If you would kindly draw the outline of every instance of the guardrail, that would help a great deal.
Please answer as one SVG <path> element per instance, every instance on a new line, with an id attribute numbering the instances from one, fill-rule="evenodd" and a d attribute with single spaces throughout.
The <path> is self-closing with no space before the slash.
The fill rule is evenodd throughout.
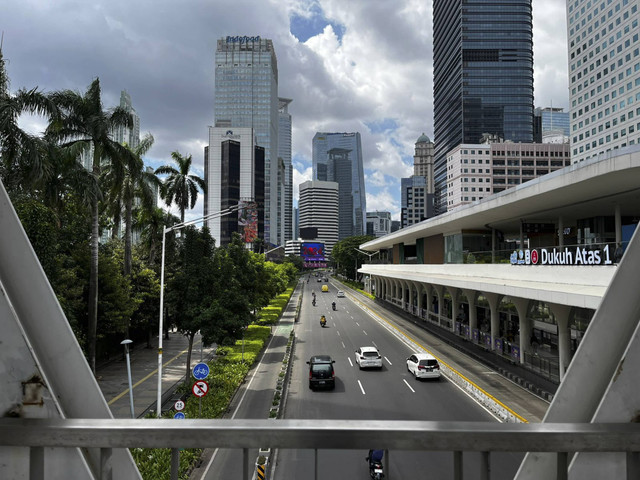
<path id="1" fill-rule="evenodd" d="M 373 444 L 388 452 L 399 451 L 448 451 L 454 454 L 452 479 L 463 480 L 463 452 L 481 452 L 483 457 L 481 479 L 489 479 L 490 452 L 546 452 L 557 453 L 558 468 L 556 480 L 567 480 L 571 456 L 568 452 L 626 452 L 627 479 L 640 470 L 640 424 L 571 424 L 557 423 L 543 424 L 419 421 L 323 420 L 204 420 L 188 419 L 178 422 L 168 419 L 36 419 L 0 418 L 0 446 L 29 447 L 30 480 L 44 480 L 46 470 L 44 448 L 100 448 L 101 479 L 112 479 L 111 458 L 113 448 L 229 448 L 243 450 L 243 464 L 237 466 L 243 478 L 249 480 L 248 450 L 268 445 L 272 448 L 295 449 L 312 449 L 316 452 L 321 449 L 368 450 Z M 387 463 L 394 457 L 386 455 Z"/>

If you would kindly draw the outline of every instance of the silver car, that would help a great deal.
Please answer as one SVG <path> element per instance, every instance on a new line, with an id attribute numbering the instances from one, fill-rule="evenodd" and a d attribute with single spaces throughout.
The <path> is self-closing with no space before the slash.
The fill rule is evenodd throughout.
<path id="1" fill-rule="evenodd" d="M 379 352 L 376 347 L 370 346 L 364 346 L 355 351 L 355 359 L 360 369 L 367 368 L 382 368 L 382 358 Z"/>

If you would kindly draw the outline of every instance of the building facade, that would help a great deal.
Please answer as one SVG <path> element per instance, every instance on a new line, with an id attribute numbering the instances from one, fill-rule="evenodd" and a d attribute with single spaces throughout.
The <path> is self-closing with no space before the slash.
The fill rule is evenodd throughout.
<path id="1" fill-rule="evenodd" d="M 463 144 L 453 149 L 447 156 L 448 210 L 480 200 L 492 194 L 500 192 L 570 165 L 570 146 L 566 143 L 555 144 L 551 143 L 540 144 L 536 143 L 493 143 L 491 144 Z"/>
<path id="2" fill-rule="evenodd" d="M 426 177 L 427 182 L 427 192 L 431 194 L 435 193 L 434 176 L 434 143 L 423 133 L 417 140 L 415 144 L 414 163 L 414 175 Z"/>
<path id="3" fill-rule="evenodd" d="M 372 235 L 376 237 L 380 237 L 385 235 L 391 233 L 391 213 L 384 211 L 377 211 L 373 212 L 367 212 L 367 228 L 366 235 Z"/>
<path id="4" fill-rule="evenodd" d="M 569 55 L 569 79 L 571 127 L 572 162 L 578 162 L 603 153 L 640 142 L 640 47 L 638 29 L 640 17 L 638 0 L 595 1 L 577 0 L 567 3 Z"/>
<path id="5" fill-rule="evenodd" d="M 255 203 L 256 211 L 256 234 L 258 238 L 264 238 L 264 148 L 256 145 L 253 128 L 231 128 L 209 127 L 209 145 L 205 151 L 205 181 L 207 188 L 204 198 L 204 216 L 222 211 L 241 202 Z M 222 217 L 209 219 L 206 223 L 218 246 L 230 243 L 232 233 L 236 232 L 244 234 L 241 224 L 244 220 L 239 217 L 239 212 Z"/>
<path id="6" fill-rule="evenodd" d="M 484 133 L 494 134 L 511 141 L 531 143 L 533 139 L 533 67 L 532 0 L 433 0 L 434 94 L 435 176 L 436 206 L 438 214 L 447 210 L 446 156 L 456 145 L 478 143 Z"/>
<path id="7" fill-rule="evenodd" d="M 265 149 L 265 214 L 265 241 L 275 244 L 284 236 L 284 223 L 281 221 L 281 231 L 277 229 L 279 216 L 278 203 L 278 135 L 279 113 L 278 84 L 278 69 L 276 55 L 272 41 L 258 36 L 227 36 L 218 40 L 215 56 L 215 127 L 228 128 L 253 128 L 257 144 Z"/>
<path id="8" fill-rule="evenodd" d="M 283 245 L 285 241 L 293 239 L 293 178 L 292 155 L 292 122 L 290 113 L 288 111 L 288 106 L 293 100 L 279 97 L 279 115 L 278 142 L 279 156 L 284 162 L 285 173 L 284 210 L 282 213 L 284 220 L 284 238 L 278 240 L 278 245 Z"/>
<path id="9" fill-rule="evenodd" d="M 534 114 L 534 143 L 543 143 L 545 138 L 545 134 L 547 134 L 546 138 L 553 138 L 561 135 L 569 139 L 570 131 L 570 116 L 569 112 L 564 112 L 564 108 L 545 107 L 547 108 L 536 108 Z M 554 135 L 549 136 L 550 132 Z"/>
<path id="10" fill-rule="evenodd" d="M 366 230 L 366 198 L 361 140 L 359 132 L 345 133 L 338 133 L 316 132 L 312 142 L 312 161 L 313 179 L 323 181 L 334 181 L 340 184 L 340 239 L 356 235 L 364 235 Z M 346 204 L 350 204 L 347 211 Z"/>
<path id="11" fill-rule="evenodd" d="M 401 179 L 401 229 L 434 216 L 433 194 L 428 194 L 427 177 L 414 175 L 410 177 Z"/>
<path id="12" fill-rule="evenodd" d="M 140 118 L 133 107 L 130 94 L 124 90 L 121 90 L 120 107 L 124 109 L 131 114 L 133 121 L 133 125 L 131 128 L 121 125 L 114 128 L 111 134 L 112 139 L 121 144 L 125 143 L 132 148 L 136 148 L 140 142 Z"/>
<path id="13" fill-rule="evenodd" d="M 339 186 L 336 182 L 318 181 L 308 181 L 300 184 L 299 214 L 300 220 L 300 229 L 311 228 L 317 229 L 317 237 L 316 239 L 324 243 L 326 256 L 330 254 L 334 245 L 338 242 L 338 222 Z"/>

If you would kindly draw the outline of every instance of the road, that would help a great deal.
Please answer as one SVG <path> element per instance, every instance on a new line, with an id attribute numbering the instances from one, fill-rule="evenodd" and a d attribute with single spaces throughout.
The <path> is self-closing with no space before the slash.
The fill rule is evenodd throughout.
<path id="1" fill-rule="evenodd" d="M 433 420 L 493 422 L 497 420 L 452 383 L 443 378 L 439 380 L 417 380 L 406 369 L 406 359 L 415 349 L 399 335 L 391 335 L 379 319 L 364 312 L 349 298 L 336 298 L 337 288 L 332 284 L 328 293 L 322 293 L 320 287 L 324 282 L 318 283 L 313 280 L 304 286 L 306 292 L 300 321 L 296 327 L 296 343 L 293 367 L 285 415 L 287 419 Z M 388 479 L 423 478 L 428 471 L 428 478 L 453 478 L 453 457 L 451 453 L 425 452 L 390 452 Z M 368 479 L 368 469 L 365 461 L 366 451 L 331 451 L 327 445 L 328 450 L 318 450 L 318 479 Z M 313 478 L 314 453 L 308 450 L 280 450 L 278 454 L 275 479 Z M 329 354 L 335 360 L 336 386 L 334 391 L 311 391 L 308 387 L 308 372 L 306 362 L 313 354 Z M 512 479 L 523 454 L 498 454 L 491 457 L 492 479 Z M 360 370 L 354 361 L 354 352 L 359 346 L 375 345 L 383 357 L 383 370 Z M 480 454 L 469 453 L 464 455 L 464 479 L 479 478 Z M 324 313 L 327 318 L 327 328 L 320 327 L 319 318 Z M 317 307 L 311 305 L 311 290 L 316 291 Z M 335 312 L 331 310 L 331 301 L 336 301 L 338 308 Z"/>

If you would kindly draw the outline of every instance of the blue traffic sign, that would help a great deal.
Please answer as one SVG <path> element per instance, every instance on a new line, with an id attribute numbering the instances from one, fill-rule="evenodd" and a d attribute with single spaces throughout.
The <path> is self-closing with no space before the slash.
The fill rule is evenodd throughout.
<path id="1" fill-rule="evenodd" d="M 175 413 L 173 418 L 176 419 L 184 419 L 186 418 L 185 414 L 181 412 L 176 412 L 178 413 Z"/>
<path id="2" fill-rule="evenodd" d="M 193 375 L 195 379 L 200 380 L 206 379 L 208 376 L 210 371 L 208 365 L 205 363 L 198 363 L 193 369 Z"/>

